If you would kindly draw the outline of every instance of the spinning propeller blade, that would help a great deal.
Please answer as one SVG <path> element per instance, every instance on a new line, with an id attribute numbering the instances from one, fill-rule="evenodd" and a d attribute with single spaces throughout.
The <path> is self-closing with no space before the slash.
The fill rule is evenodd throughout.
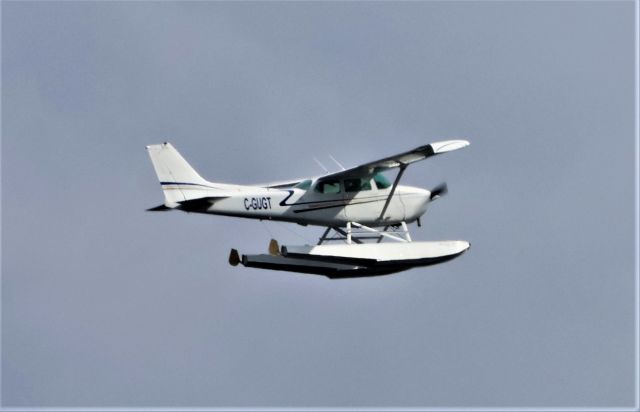
<path id="1" fill-rule="evenodd" d="M 447 194 L 448 192 L 447 184 L 443 182 L 431 190 L 430 200 L 432 201 Z"/>

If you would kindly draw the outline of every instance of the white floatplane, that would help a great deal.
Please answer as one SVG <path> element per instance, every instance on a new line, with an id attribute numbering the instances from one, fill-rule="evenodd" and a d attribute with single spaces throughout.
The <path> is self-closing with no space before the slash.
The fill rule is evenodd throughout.
<path id="1" fill-rule="evenodd" d="M 150 145 L 147 149 L 164 193 L 165 203 L 147 210 L 152 211 L 179 210 L 189 212 L 255 219 L 280 221 L 327 227 L 316 245 L 290 246 L 279 246 L 275 239 L 270 241 L 268 254 L 242 255 L 235 249 L 231 250 L 229 261 L 230 265 L 325 275 L 330 278 L 362 277 L 389 274 L 420 266 L 431 265 L 453 259 L 471 247 L 467 241 L 412 241 L 407 224 L 415 222 L 420 226 L 420 217 L 425 213 L 430 202 L 447 193 L 446 183 L 429 190 L 398 184 L 408 165 L 432 156 L 456 150 L 469 145 L 467 140 L 448 140 L 433 143 L 402 153 L 354 167 L 316 177 L 281 183 L 255 186 L 227 184 L 207 181 L 198 174 L 170 143 Z M 381 172 L 396 168 L 400 169 L 391 183 Z"/>

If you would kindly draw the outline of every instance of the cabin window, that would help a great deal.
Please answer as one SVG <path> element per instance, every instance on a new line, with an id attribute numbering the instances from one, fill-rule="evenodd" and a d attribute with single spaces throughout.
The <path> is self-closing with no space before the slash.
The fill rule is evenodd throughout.
<path id="1" fill-rule="evenodd" d="M 293 187 L 296 188 L 304 190 L 308 190 L 311 185 L 311 180 L 305 180 L 301 182 L 300 182 Z"/>
<path id="2" fill-rule="evenodd" d="M 327 194 L 337 194 L 341 192 L 340 182 L 336 180 L 325 180 L 327 181 L 322 181 L 317 184 L 315 188 L 316 192 Z"/>
<path id="3" fill-rule="evenodd" d="M 378 189 L 385 189 L 391 186 L 391 184 L 389 180 L 382 174 L 379 173 L 374 176 L 374 180 Z"/>
<path id="4" fill-rule="evenodd" d="M 366 178 L 356 178 L 354 179 L 345 179 L 344 182 L 345 192 L 355 192 L 371 190 L 371 184 L 370 179 Z"/>

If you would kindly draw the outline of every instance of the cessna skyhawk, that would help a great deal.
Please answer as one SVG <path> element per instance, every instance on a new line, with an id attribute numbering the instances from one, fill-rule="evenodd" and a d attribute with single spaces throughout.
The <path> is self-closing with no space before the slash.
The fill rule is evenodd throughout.
<path id="1" fill-rule="evenodd" d="M 467 140 L 448 140 L 428 144 L 409 151 L 344 170 L 316 177 L 276 184 L 253 186 L 210 182 L 201 177 L 170 143 L 150 145 L 147 149 L 164 193 L 165 203 L 147 210 L 154 211 L 179 210 L 189 212 L 289 222 L 327 227 L 316 245 L 290 246 L 279 246 L 275 240 L 270 241 L 269 254 L 251 255 L 240 255 L 236 249 L 231 250 L 229 261 L 231 265 L 325 275 L 330 278 L 362 277 L 389 274 L 420 266 L 426 266 L 450 260 L 464 253 L 471 246 L 465 241 L 412 241 L 406 224 L 416 222 L 420 225 L 420 218 L 426 211 L 430 202 L 444 195 L 448 191 L 445 183 L 430 190 L 398 184 L 408 165 L 432 156 L 460 149 L 469 145 Z M 392 183 L 381 173 L 398 167 L 395 179 Z"/>

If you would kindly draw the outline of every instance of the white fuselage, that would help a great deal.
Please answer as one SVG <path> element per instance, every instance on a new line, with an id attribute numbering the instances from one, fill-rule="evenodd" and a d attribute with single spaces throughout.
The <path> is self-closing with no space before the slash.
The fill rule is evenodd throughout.
<path id="1" fill-rule="evenodd" d="M 183 209 L 187 211 L 247 218 L 293 222 L 305 225 L 336 226 L 343 226 L 348 222 L 356 222 L 373 227 L 399 224 L 404 221 L 409 223 L 414 221 L 426 212 L 430 197 L 430 191 L 421 188 L 398 185 L 383 216 L 381 214 L 392 187 L 379 188 L 372 179 L 367 190 L 349 191 L 345 189 L 345 182 L 341 181 L 327 192 L 323 192 L 317 180 L 307 181 L 306 188 L 292 187 L 281 188 L 271 187 L 207 184 L 186 184 L 162 182 L 162 187 L 166 194 L 175 199 L 209 197 L 213 200 L 199 208 Z"/>

